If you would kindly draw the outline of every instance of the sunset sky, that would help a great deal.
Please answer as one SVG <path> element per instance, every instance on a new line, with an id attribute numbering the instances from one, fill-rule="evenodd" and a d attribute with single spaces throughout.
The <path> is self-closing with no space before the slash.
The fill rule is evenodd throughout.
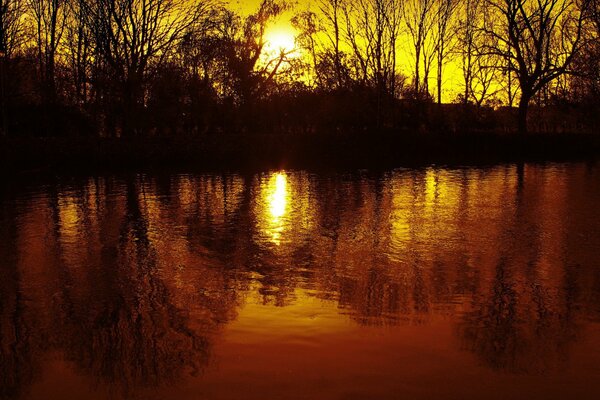
<path id="1" fill-rule="evenodd" d="M 282 15 L 275 21 L 270 26 L 267 31 L 267 38 L 268 42 L 266 51 L 277 51 L 281 48 L 288 50 L 293 46 L 294 39 L 298 32 L 293 27 L 290 22 L 295 14 L 304 10 L 319 11 L 314 0 L 297 0 L 292 3 L 291 9 Z M 457 95 L 463 91 L 463 81 L 461 67 L 458 61 L 453 60 L 449 57 L 444 67 L 443 90 L 443 102 L 451 102 L 455 99 Z M 413 60 L 412 51 L 406 38 L 398 43 L 398 72 L 410 77 L 413 70 Z M 243 15 L 247 15 L 258 9 L 262 0 L 229 0 L 228 3 L 231 9 L 238 12 Z M 434 67 L 430 73 L 430 90 L 433 95 L 436 90 L 436 82 L 435 75 L 436 71 Z"/>

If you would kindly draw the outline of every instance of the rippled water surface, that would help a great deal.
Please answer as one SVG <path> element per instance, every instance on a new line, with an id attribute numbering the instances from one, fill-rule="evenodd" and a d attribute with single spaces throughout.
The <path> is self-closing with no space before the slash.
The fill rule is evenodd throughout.
<path id="1" fill-rule="evenodd" d="M 0 194 L 0 397 L 24 399 L 309 399 L 558 398 L 597 399 L 600 395 L 600 169 L 590 164 L 503 166 L 484 169 L 439 169 L 397 170 L 384 173 L 316 174 L 299 171 L 274 171 L 248 175 L 222 174 L 157 176 L 145 175 L 92 177 L 33 184 L 5 185 Z"/>

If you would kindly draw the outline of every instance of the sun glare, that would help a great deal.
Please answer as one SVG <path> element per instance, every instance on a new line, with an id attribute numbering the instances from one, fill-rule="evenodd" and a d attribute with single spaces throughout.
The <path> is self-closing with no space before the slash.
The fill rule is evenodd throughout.
<path id="1" fill-rule="evenodd" d="M 270 206 L 270 210 L 272 218 L 277 223 L 281 217 L 285 215 L 287 204 L 287 176 L 282 173 L 278 173 L 272 177 L 269 183 L 271 191 L 270 200 L 269 198 Z"/>
<path id="2" fill-rule="evenodd" d="M 288 206 L 290 199 L 290 194 L 288 184 L 287 175 L 283 172 L 279 172 L 270 177 L 265 187 L 266 191 L 266 200 L 265 205 L 268 207 L 265 214 L 267 223 L 266 228 L 267 235 L 274 244 L 279 245 L 281 241 L 282 235 L 287 226 L 286 215 L 288 211 Z"/>
<path id="3" fill-rule="evenodd" d="M 277 27 L 267 32 L 266 37 L 266 45 L 269 50 L 274 51 L 280 52 L 282 51 L 288 53 L 296 51 L 295 32 L 291 28 Z"/>

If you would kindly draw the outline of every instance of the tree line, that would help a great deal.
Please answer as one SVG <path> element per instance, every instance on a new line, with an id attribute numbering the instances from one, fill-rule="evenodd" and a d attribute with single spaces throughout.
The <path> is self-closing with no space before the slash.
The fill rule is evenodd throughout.
<path id="1" fill-rule="evenodd" d="M 0 0 L 0 85 L 1 131 L 3 135 L 34 134 L 38 135 L 81 134 L 112 136 L 195 134 L 218 131 L 351 129 L 378 128 L 418 129 L 437 117 L 441 129 L 448 124 L 448 115 L 466 110 L 484 115 L 500 105 L 519 110 L 515 113 L 518 131 L 527 132 L 530 106 L 544 107 L 559 104 L 575 104 L 594 116 L 600 91 L 600 0 L 315 0 L 305 9 L 282 0 L 263 0 L 254 11 L 243 15 L 214 0 Z M 268 46 L 268 27 L 285 13 L 294 13 L 291 21 L 297 33 L 295 49 L 273 49 Z M 443 101 L 450 68 L 460 71 L 459 93 L 452 101 L 462 107 L 444 108 Z"/>

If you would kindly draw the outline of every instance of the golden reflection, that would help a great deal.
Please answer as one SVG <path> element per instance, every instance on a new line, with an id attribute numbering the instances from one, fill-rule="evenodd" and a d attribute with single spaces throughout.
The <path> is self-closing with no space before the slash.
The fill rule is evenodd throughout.
<path id="1" fill-rule="evenodd" d="M 598 223 L 595 202 L 600 194 L 599 177 L 583 170 L 544 169 L 526 176 L 522 189 L 516 186 L 517 178 L 511 167 L 480 171 L 439 170 L 391 173 L 380 181 L 359 177 L 321 177 L 300 172 L 277 172 L 250 178 L 214 176 L 184 178 L 167 188 L 143 179 L 97 181 L 68 191 L 59 189 L 15 203 L 0 198 L 0 260 L 6 260 L 0 287 L 0 375 L 0 399 L 6 391 L 17 392 L 51 369 L 46 360 L 67 361 L 80 378 L 89 376 L 117 394 L 122 386 L 125 398 L 146 398 L 144 390 L 174 390 L 169 384 L 217 374 L 221 382 L 241 372 L 252 378 L 266 376 L 262 367 L 290 366 L 290 353 L 307 366 L 315 364 L 306 349 L 331 362 L 321 375 L 339 367 L 341 356 L 352 371 L 364 370 L 377 361 L 376 373 L 383 373 L 382 359 L 393 366 L 385 370 L 397 377 L 397 355 L 411 350 L 416 360 L 440 350 L 444 371 L 457 365 L 473 376 L 488 369 L 519 373 L 563 371 L 564 361 L 583 353 L 595 343 L 579 339 L 599 318 Z M 574 358 L 572 376 L 586 372 Z M 232 367 L 222 362 L 229 353 L 236 362 Z M 39 382 L 39 391 L 59 383 Z M 165 398 L 184 398 L 168 392 Z"/>
<path id="2" fill-rule="evenodd" d="M 339 312 L 335 300 L 318 298 L 313 291 L 295 288 L 291 291 L 289 300 L 283 307 L 275 302 L 266 302 L 259 292 L 263 285 L 253 282 L 248 289 L 250 294 L 245 298 L 244 304 L 241 308 L 236 320 L 231 322 L 230 337 L 233 342 L 242 343 L 246 345 L 261 343 L 266 336 L 277 337 L 283 341 L 293 336 L 297 340 L 310 340 L 314 334 L 322 335 L 340 333 L 348 328 L 347 316 Z"/>
<path id="3" fill-rule="evenodd" d="M 285 214 L 287 203 L 287 199 L 286 195 L 287 191 L 287 176 L 281 173 L 278 173 L 271 179 L 270 186 L 271 193 L 269 203 L 270 201 L 270 209 L 273 221 L 277 223 L 281 217 Z"/>
<path id="4" fill-rule="evenodd" d="M 267 232 L 273 244 L 280 245 L 281 241 L 281 237 L 285 228 L 285 218 L 288 206 L 290 195 L 288 185 L 288 180 L 287 175 L 283 172 L 279 172 L 272 175 L 269 179 L 266 192 L 267 194 L 267 201 L 269 213 L 269 223 Z"/>
<path id="5" fill-rule="evenodd" d="M 437 172 L 434 168 L 429 168 L 426 173 L 424 180 L 425 194 L 425 202 L 424 204 L 426 212 L 430 213 L 434 212 L 437 202 L 439 193 L 438 190 L 438 185 L 439 181 Z"/>
<path id="6" fill-rule="evenodd" d="M 389 240 L 390 244 L 389 255 L 390 259 L 394 261 L 398 261 L 402 260 L 402 253 L 410 242 L 411 234 L 411 218 L 413 217 L 414 199 L 410 184 L 410 177 L 403 176 L 402 174 L 396 174 L 390 178 L 390 190 L 391 200 L 389 217 L 390 223 Z"/>
<path id="7" fill-rule="evenodd" d="M 73 243 L 77 241 L 79 231 L 78 229 L 80 221 L 80 211 L 75 197 L 68 194 L 59 195 L 58 204 L 58 215 L 60 223 L 60 232 L 63 242 Z"/>

